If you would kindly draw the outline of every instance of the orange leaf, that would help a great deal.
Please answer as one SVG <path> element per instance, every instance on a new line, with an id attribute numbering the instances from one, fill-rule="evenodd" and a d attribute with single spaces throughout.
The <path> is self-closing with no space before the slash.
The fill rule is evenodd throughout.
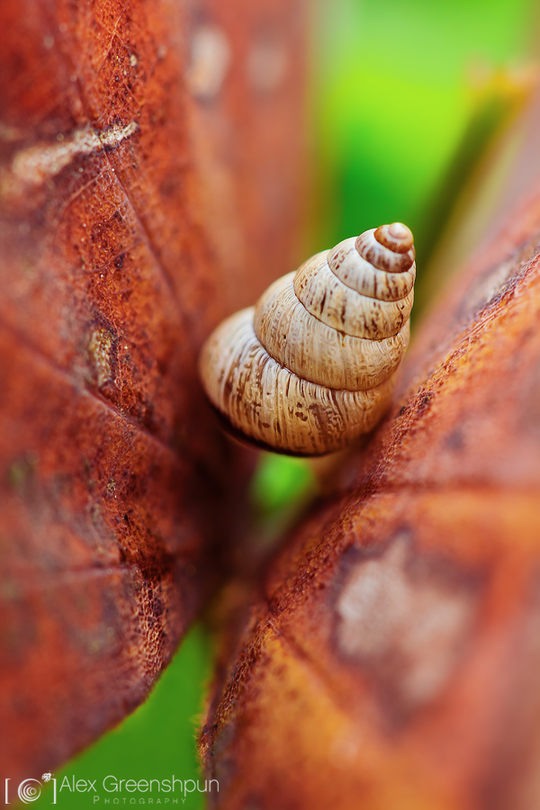
<path id="1" fill-rule="evenodd" d="M 242 458 L 231 456 L 203 402 L 196 375 L 196 357 L 202 340 L 220 317 L 257 294 L 292 250 L 299 193 L 302 20 L 297 3 L 242 0 L 232 5 L 108 0 L 28 4 L 6 0 L 0 6 L 2 97 L 0 101 L 0 238 L 2 246 L 0 320 L 0 446 L 2 517 L 0 536 L 1 593 L 0 708 L 2 772 L 14 778 L 53 768 L 142 701 L 216 577 L 215 547 L 228 530 L 229 505 L 244 475 Z"/>
<path id="2" fill-rule="evenodd" d="M 424 810 L 462 810 L 466 808 L 533 808 L 540 800 L 537 764 L 540 736 L 539 666 L 540 460 L 540 196 L 523 207 L 437 304 L 408 362 L 400 400 L 366 452 L 354 455 L 340 472 L 341 488 L 303 523 L 268 571 L 263 599 L 256 602 L 215 694 L 201 743 L 209 773 L 220 780 L 219 808 L 273 807 Z"/>

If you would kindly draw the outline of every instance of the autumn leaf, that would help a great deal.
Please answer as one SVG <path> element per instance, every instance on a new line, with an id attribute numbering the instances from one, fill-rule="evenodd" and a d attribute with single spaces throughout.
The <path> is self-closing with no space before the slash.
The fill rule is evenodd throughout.
<path id="1" fill-rule="evenodd" d="M 0 224 L 2 297 L 0 303 L 0 447 L 2 515 L 0 538 L 1 591 L 0 706 L 2 772 L 15 778 L 50 770 L 122 717 L 144 698 L 219 574 L 216 548 L 235 527 L 232 501 L 245 474 L 243 457 L 230 451 L 204 402 L 195 372 L 200 343 L 220 317 L 254 297 L 293 251 L 301 177 L 302 20 L 296 2 L 215 4 L 100 0 L 96 2 L 21 3 L 7 0 L 1 4 L 0 95 Z"/>
<path id="2" fill-rule="evenodd" d="M 493 234 L 452 286 L 443 293 L 419 333 L 392 414 L 368 446 L 335 470 L 338 488 L 303 521 L 268 570 L 263 595 L 253 602 L 243 630 L 226 652 L 201 739 L 208 774 L 220 779 L 219 808 L 335 808 L 455 810 L 466 808 L 533 808 L 540 799 L 537 767 L 540 721 L 538 690 L 540 599 L 539 579 L 540 401 L 540 197 L 536 193 Z"/>

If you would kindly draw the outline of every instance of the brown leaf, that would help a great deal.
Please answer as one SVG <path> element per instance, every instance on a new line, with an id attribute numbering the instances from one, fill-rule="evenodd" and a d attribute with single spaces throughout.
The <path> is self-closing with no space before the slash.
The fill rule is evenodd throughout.
<path id="1" fill-rule="evenodd" d="M 267 575 L 264 597 L 252 609 L 250 618 L 215 694 L 201 743 L 209 772 L 220 779 L 219 808 L 386 808 L 440 810 L 476 808 L 531 810 L 540 800 L 537 764 L 540 747 L 540 707 L 537 672 L 540 665 L 540 510 L 540 196 L 524 206 L 441 299 L 421 333 L 407 366 L 400 402 L 365 454 L 354 455 L 342 473 L 341 491 L 321 505 L 298 529 Z"/>
<path id="2" fill-rule="evenodd" d="M 0 446 L 2 517 L 0 536 L 1 594 L 0 757 L 3 773 L 15 779 L 54 767 L 143 700 L 217 575 L 213 549 L 223 539 L 231 499 L 235 497 L 244 462 L 231 455 L 204 404 L 196 377 L 196 357 L 203 338 L 221 316 L 255 296 L 291 252 L 298 216 L 302 80 L 302 20 L 298 4 L 286 2 L 187 3 L 116 0 L 46 3 L 5 0 L 0 7 L 3 38 L 0 53 L 0 238 L 2 246 L 0 320 Z"/>

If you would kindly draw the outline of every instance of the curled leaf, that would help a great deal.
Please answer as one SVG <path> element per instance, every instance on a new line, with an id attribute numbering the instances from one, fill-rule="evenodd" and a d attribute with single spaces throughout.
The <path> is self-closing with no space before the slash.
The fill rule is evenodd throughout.
<path id="1" fill-rule="evenodd" d="M 540 706 L 536 673 L 540 664 L 539 512 L 540 466 L 540 199 L 536 194 L 477 256 L 436 305 L 407 364 L 399 402 L 364 454 L 353 455 L 340 473 L 341 487 L 302 523 L 268 572 L 263 597 L 254 603 L 244 631 L 229 651 L 231 657 L 215 690 L 201 745 L 209 773 L 220 779 L 219 808 L 380 808 L 456 810 L 460 808 L 532 808 L 539 803 L 537 757 L 540 741 Z"/>
<path id="2" fill-rule="evenodd" d="M 7 0 L 1 5 L 0 194 L 1 283 L 0 320 L 0 485 L 1 489 L 0 684 L 1 761 L 3 773 L 14 779 L 48 771 L 121 718 L 146 695 L 217 576 L 216 547 L 230 529 L 226 516 L 243 474 L 243 462 L 222 441 L 196 382 L 196 357 L 203 338 L 217 320 L 237 305 L 257 294 L 274 271 L 275 260 L 291 254 L 299 191 L 301 67 L 301 16 L 297 4 L 239 2 L 234 8 L 111 0 L 24 4 Z"/>

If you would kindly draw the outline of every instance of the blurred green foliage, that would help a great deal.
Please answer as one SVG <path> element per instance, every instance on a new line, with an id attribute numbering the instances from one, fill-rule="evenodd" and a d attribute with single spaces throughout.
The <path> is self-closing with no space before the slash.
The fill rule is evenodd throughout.
<path id="1" fill-rule="evenodd" d="M 310 468 L 302 459 L 267 453 L 264 457 L 265 463 L 259 465 L 252 481 L 252 501 L 255 509 L 265 515 L 281 510 L 291 502 L 300 499 L 306 491 L 310 491 L 313 485 L 313 474 Z"/>
<path id="2" fill-rule="evenodd" d="M 530 0 L 455 0 L 451 3 L 434 3 L 427 0 L 341 0 L 329 3 L 318 0 L 313 41 L 311 90 L 315 132 L 313 143 L 325 205 L 321 218 L 328 226 L 320 228 L 314 249 L 320 249 L 377 224 L 397 220 L 406 221 L 414 231 L 419 257 L 441 223 L 434 223 L 430 212 L 438 196 L 447 192 L 447 183 L 463 184 L 465 177 L 450 177 L 447 170 L 483 100 L 477 89 L 482 74 L 526 60 L 535 4 Z M 489 132 L 484 131 L 476 144 L 477 152 L 482 150 Z"/>
<path id="3" fill-rule="evenodd" d="M 318 187 L 316 213 L 317 227 L 309 236 L 311 250 L 319 250 L 373 225 L 395 220 L 405 220 L 415 232 L 419 254 L 432 243 L 471 162 L 478 159 L 488 136 L 505 110 L 488 92 L 487 101 L 475 91 L 474 72 L 519 62 L 526 54 L 528 31 L 532 28 L 533 0 L 454 0 L 450 3 L 435 3 L 430 0 L 319 0 L 310 6 L 313 22 L 311 73 L 311 154 Z M 108 773 L 139 778 L 175 775 L 189 779 L 198 776 L 193 733 L 201 704 L 203 685 L 209 673 L 209 650 L 203 632 L 199 629 L 191 632 L 144 706 L 61 771 L 81 777 L 101 778 Z M 252 488 L 253 501 L 262 521 L 273 521 L 313 489 L 313 475 L 305 462 L 264 454 Z M 72 800 L 62 796 L 62 808 L 87 807 L 80 795 Z M 192 808 L 204 806 L 200 795 L 185 801 Z M 463 138 L 470 146 L 465 160 L 455 158 L 463 152 Z M 478 104 L 484 104 L 486 112 L 479 115 Z M 36 804 L 48 804 L 48 797 Z"/>

